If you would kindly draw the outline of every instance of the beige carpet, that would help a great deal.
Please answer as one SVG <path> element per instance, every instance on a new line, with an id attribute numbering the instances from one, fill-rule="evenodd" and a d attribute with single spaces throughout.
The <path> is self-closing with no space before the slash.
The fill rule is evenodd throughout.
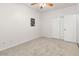
<path id="1" fill-rule="evenodd" d="M 45 38 L 40 38 L 38 39 L 32 40 L 23 44 L 17 46 L 12 48 L 10 48 L 0 52 L 0 55 L 7 56 L 75 56 L 79 55 L 79 49 L 75 43 L 66 42 L 62 40 L 53 39 Z"/>

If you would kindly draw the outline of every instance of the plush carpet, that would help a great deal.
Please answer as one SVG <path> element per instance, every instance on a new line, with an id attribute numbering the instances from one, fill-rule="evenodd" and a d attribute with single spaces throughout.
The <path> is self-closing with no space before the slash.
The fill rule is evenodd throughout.
<path id="1" fill-rule="evenodd" d="M 39 39 L 32 40 L 28 42 L 21 44 L 15 47 L 10 48 L 2 51 L 0 53 L 1 56 L 78 56 L 79 54 L 79 49 L 76 44 L 76 43 L 65 42 L 65 41 L 57 39 L 43 38 L 37 38 Z"/>

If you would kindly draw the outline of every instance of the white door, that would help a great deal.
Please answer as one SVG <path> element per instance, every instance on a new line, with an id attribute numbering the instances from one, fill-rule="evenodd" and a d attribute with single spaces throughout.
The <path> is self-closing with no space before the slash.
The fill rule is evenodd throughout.
<path id="1" fill-rule="evenodd" d="M 59 19 L 59 39 L 64 39 L 64 16 L 60 16 Z"/>
<path id="2" fill-rule="evenodd" d="M 64 24 L 63 26 L 64 22 L 64 19 L 62 15 L 61 17 L 57 17 L 55 18 L 51 21 L 52 25 L 52 34 L 53 38 L 62 39 L 64 39 Z"/>
<path id="3" fill-rule="evenodd" d="M 64 16 L 64 39 L 65 41 L 76 42 L 76 15 L 68 15 Z"/>
<path id="4" fill-rule="evenodd" d="M 58 17 L 53 19 L 52 20 L 52 37 L 55 38 L 59 39 L 59 18 Z"/>

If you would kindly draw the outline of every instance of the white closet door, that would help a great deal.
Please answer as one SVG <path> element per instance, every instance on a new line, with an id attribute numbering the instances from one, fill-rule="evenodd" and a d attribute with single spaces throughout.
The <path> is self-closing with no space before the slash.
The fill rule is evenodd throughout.
<path id="1" fill-rule="evenodd" d="M 64 39 L 65 41 L 76 42 L 76 15 L 68 15 L 64 16 Z"/>
<path id="2" fill-rule="evenodd" d="M 59 18 L 58 17 L 53 19 L 52 20 L 52 37 L 55 38 L 59 39 Z"/>
<path id="3" fill-rule="evenodd" d="M 62 39 L 63 41 L 64 37 L 64 16 L 60 16 L 59 19 L 59 39 Z"/>

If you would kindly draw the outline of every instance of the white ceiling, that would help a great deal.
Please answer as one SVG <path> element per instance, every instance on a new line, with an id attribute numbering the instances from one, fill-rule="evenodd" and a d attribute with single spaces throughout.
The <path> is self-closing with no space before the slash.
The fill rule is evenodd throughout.
<path id="1" fill-rule="evenodd" d="M 41 11 L 45 11 L 58 9 L 68 7 L 73 6 L 78 4 L 76 3 L 52 3 L 55 5 L 51 8 L 46 8 L 40 9 L 39 7 L 35 7 L 31 6 L 31 3 L 26 3 L 23 5 L 25 5 L 31 8 Z"/>

